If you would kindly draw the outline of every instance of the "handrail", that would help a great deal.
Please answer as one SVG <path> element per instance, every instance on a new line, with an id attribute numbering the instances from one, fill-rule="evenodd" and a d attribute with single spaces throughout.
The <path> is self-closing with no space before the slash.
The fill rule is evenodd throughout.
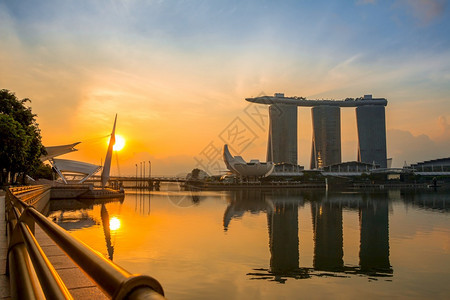
<path id="1" fill-rule="evenodd" d="M 22 235 L 32 261 L 41 285 L 46 287 L 44 291 L 45 295 L 48 299 L 72 299 L 72 298 L 68 290 L 54 268 L 51 264 L 36 240 L 28 226 L 21 221 L 19 224 Z"/>
<path id="2" fill-rule="evenodd" d="M 134 275 L 123 269 L 71 235 L 66 231 L 49 220 L 32 206 L 21 200 L 17 195 L 26 196 L 27 192 L 34 192 L 38 190 L 46 191 L 46 186 L 25 188 L 9 188 L 5 197 L 7 209 L 9 241 L 8 256 L 8 270 L 10 277 L 13 295 L 17 298 L 38 299 L 72 299 L 72 296 L 34 237 L 34 224 L 37 223 L 42 230 L 88 275 L 105 294 L 113 299 L 165 299 L 163 288 L 157 280 L 149 276 L 143 275 Z M 31 259 L 32 264 L 27 263 Z M 33 195 L 33 199 L 38 196 Z M 20 279 L 20 289 L 18 285 Z"/>

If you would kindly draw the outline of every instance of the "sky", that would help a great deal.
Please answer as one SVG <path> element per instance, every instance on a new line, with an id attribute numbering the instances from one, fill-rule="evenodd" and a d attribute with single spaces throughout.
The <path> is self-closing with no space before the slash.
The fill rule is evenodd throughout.
<path id="1" fill-rule="evenodd" d="M 107 139 L 117 112 L 117 133 L 126 138 L 126 146 L 115 155 L 112 174 L 133 175 L 142 161 L 151 161 L 152 175 L 174 175 L 188 172 L 197 166 L 214 174 L 224 171 L 220 152 L 225 143 L 231 144 L 232 154 L 265 161 L 267 142 L 267 107 L 246 102 L 245 98 L 282 92 L 287 96 L 301 96 L 311 99 L 341 99 L 369 94 L 387 99 L 386 116 L 388 158 L 393 158 L 393 166 L 399 167 L 420 161 L 450 156 L 450 2 L 445 0 L 276 1 L 231 1 L 109 0 L 85 1 L 53 0 L 31 1 L 0 0 L 0 88 L 14 92 L 18 98 L 30 98 L 32 110 L 37 116 L 44 145 L 51 146 L 81 141 L 77 152 L 61 157 L 100 164 L 106 155 Z M 355 161 L 357 152 L 356 119 L 354 109 L 342 108 L 341 113 L 342 145 L 342 161 Z M 311 151 L 311 113 L 309 108 L 299 108 L 299 164 L 309 168 Z"/>

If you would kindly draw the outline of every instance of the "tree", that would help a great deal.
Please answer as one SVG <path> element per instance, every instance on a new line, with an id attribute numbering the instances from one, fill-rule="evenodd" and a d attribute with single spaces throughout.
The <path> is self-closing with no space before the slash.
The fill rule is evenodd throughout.
<path id="1" fill-rule="evenodd" d="M 42 163 L 39 158 L 46 151 L 41 142 L 40 131 L 35 119 L 36 115 L 32 114 L 31 108 L 26 106 L 26 102 L 32 102 L 27 98 L 20 100 L 10 91 L 3 89 L 0 92 L 0 161 L 1 183 L 3 185 L 7 183 L 9 178 L 10 183 L 15 183 L 17 174 L 23 184 L 25 180 L 25 175 L 35 172 Z"/>
<path id="2" fill-rule="evenodd" d="M 43 164 L 37 168 L 32 177 L 36 179 L 42 179 L 53 180 L 53 174 L 54 174 L 53 170 L 51 166 L 47 164 Z"/>

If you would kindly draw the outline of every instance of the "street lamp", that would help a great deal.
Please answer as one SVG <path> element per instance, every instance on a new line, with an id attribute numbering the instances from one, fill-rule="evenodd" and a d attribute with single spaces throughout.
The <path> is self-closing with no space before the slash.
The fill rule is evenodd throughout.
<path id="1" fill-rule="evenodd" d="M 144 189 L 145 187 L 145 161 L 143 161 L 143 178 L 142 185 Z"/>
<path id="2" fill-rule="evenodd" d="M 150 160 L 148 161 L 149 165 L 149 178 L 151 181 L 151 161 Z"/>
<path id="3" fill-rule="evenodd" d="M 136 168 L 136 188 L 137 190 L 138 182 L 138 168 L 137 163 L 135 164 Z"/>

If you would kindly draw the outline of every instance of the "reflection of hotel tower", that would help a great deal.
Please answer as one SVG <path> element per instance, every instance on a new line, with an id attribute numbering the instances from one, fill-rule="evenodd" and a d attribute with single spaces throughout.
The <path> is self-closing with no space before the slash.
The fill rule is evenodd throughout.
<path id="1" fill-rule="evenodd" d="M 389 239 L 388 216 L 388 204 L 386 199 L 377 199 L 365 207 L 360 207 L 359 211 L 360 221 L 360 266 L 362 272 L 369 271 L 391 271 L 391 268 L 389 258 Z"/>
<path id="2" fill-rule="evenodd" d="M 361 194 L 339 194 L 326 196 L 317 191 L 309 195 L 298 192 L 293 193 L 286 190 L 273 191 L 269 194 L 265 194 L 258 190 L 257 192 L 237 191 L 231 199 L 224 215 L 224 228 L 227 229 L 232 219 L 236 217 L 241 217 L 247 210 L 253 213 L 266 211 L 267 215 L 269 236 L 270 262 L 270 271 L 274 276 L 304 278 L 309 277 L 310 268 L 299 267 L 300 260 L 299 247 L 298 209 L 306 200 L 310 200 L 313 225 L 314 249 L 313 268 L 318 271 L 344 272 L 349 271 L 354 274 L 365 274 L 376 277 L 378 273 L 392 273 L 389 258 L 388 197 L 386 194 L 361 196 Z M 344 266 L 343 245 L 343 208 L 359 212 L 360 228 L 360 241 L 359 266 Z"/>
<path id="3" fill-rule="evenodd" d="M 325 200 L 311 201 L 311 208 L 314 236 L 314 249 L 313 268 L 318 271 L 332 271 L 337 272 L 352 269 L 358 273 L 374 275 L 378 272 L 392 273 L 389 260 L 388 209 L 387 199 L 376 199 L 377 201 L 362 202 L 360 194 L 352 200 L 351 196 L 339 197 L 330 196 Z M 295 201 L 284 201 L 280 201 L 280 196 L 272 197 L 269 202 L 273 202 L 273 210 L 268 212 L 268 223 L 270 240 L 269 245 L 271 254 L 270 265 L 272 273 L 280 275 L 289 275 L 290 271 L 300 270 L 299 263 L 298 216 L 298 204 L 301 197 L 297 196 Z M 342 211 L 343 207 L 359 210 L 361 239 L 360 244 L 360 267 L 356 269 L 352 267 L 344 267 L 343 254 L 343 222 Z"/>
<path id="4" fill-rule="evenodd" d="M 267 216 L 268 220 L 269 238 L 269 244 L 271 255 L 270 265 L 272 273 L 285 273 L 298 270 L 299 266 L 299 249 L 298 226 L 298 198 L 277 195 L 275 199 L 271 201 L 273 204 L 273 210 L 269 211 Z"/>
<path id="5" fill-rule="evenodd" d="M 334 271 L 342 270 L 344 264 L 343 261 L 343 234 L 342 209 L 338 203 L 325 203 L 325 204 L 314 202 L 311 205 L 311 210 L 313 223 L 314 239 L 314 258 L 313 265 L 316 270 L 327 270 Z"/>

